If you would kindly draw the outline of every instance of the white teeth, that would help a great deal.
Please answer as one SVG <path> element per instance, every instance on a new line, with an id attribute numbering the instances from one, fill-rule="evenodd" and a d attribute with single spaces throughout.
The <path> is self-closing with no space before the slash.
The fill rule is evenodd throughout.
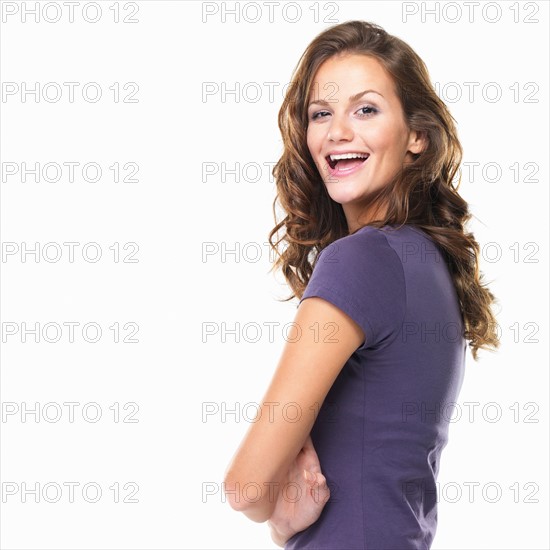
<path id="1" fill-rule="evenodd" d="M 332 161 L 348 159 L 359 158 L 368 158 L 369 156 L 368 154 L 358 153 L 348 153 L 344 154 L 330 155 L 329 156 Z"/>

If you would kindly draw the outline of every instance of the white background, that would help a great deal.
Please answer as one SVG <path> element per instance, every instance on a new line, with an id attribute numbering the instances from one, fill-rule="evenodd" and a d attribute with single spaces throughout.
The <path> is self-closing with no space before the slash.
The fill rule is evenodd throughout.
<path id="1" fill-rule="evenodd" d="M 282 276 L 271 274 L 266 235 L 274 224 L 271 207 L 275 192 L 270 170 L 283 150 L 276 121 L 284 87 L 306 45 L 327 26 L 352 19 L 369 19 L 409 43 L 423 59 L 457 123 L 466 163 L 479 163 L 471 178 L 465 169 L 460 190 L 475 216 L 470 226 L 482 248 L 481 270 L 501 304 L 497 310 L 503 341 L 497 353 L 481 351 L 478 364 L 468 355 L 466 375 L 458 404 L 462 417 L 452 424 L 440 471 L 439 525 L 433 549 L 548 549 L 548 2 L 474 2 L 472 21 L 465 3 L 440 2 L 299 2 L 299 11 L 283 1 L 273 7 L 273 22 L 264 2 L 240 3 L 240 22 L 219 3 L 173 1 L 118 3 L 120 18 L 131 17 L 136 23 L 114 22 L 113 1 L 101 1 L 98 22 L 94 6 L 76 5 L 72 24 L 67 6 L 54 1 L 38 21 L 21 13 L 36 2 L 2 3 L 1 45 L 2 297 L 1 547 L 8 549 L 209 549 L 274 548 L 266 524 L 256 524 L 231 509 L 219 490 L 207 495 L 204 487 L 219 488 L 226 468 L 254 413 L 242 405 L 261 400 L 284 344 L 283 325 L 293 320 L 297 302 L 278 302 L 288 295 Z M 20 177 L 22 165 L 80 162 L 71 183 L 66 169 L 58 182 Z M 57 102 L 20 93 L 36 84 L 57 83 L 63 94 Z M 112 165 L 138 164 L 135 182 L 113 181 Z M 89 162 L 101 165 L 103 177 L 95 183 L 82 178 L 81 166 Z M 103 333 L 97 344 L 83 340 L 82 325 L 97 322 Z M 137 343 L 114 342 L 113 324 L 119 322 L 121 339 L 130 335 L 129 322 L 138 325 Z M 55 259 L 56 243 L 62 254 L 57 262 L 20 253 L 36 244 Z M 23 327 L 53 323 L 36 343 L 31 333 L 22 342 Z M 81 95 L 85 83 L 97 83 L 103 95 L 95 104 Z M 81 256 L 85 243 L 98 243 L 103 254 L 96 263 Z M 239 343 L 231 333 L 222 336 L 222 322 L 229 328 L 240 322 Z M 237 94 L 203 94 L 205 89 L 239 88 Z M 123 88 L 130 81 L 140 86 L 132 102 Z M 39 483 L 40 493 L 23 498 L 21 490 Z M 78 322 L 73 343 L 63 322 Z M 72 103 L 65 82 L 79 82 Z M 240 163 L 239 178 L 221 171 Z M 78 242 L 72 263 L 65 242 Z M 117 103 L 110 87 L 119 82 L 121 94 Z M 111 486 L 120 483 L 120 502 L 116 503 Z M 140 249 L 131 257 L 125 243 L 136 243 Z M 74 421 L 70 423 L 68 402 L 76 402 Z M 39 403 L 38 416 L 20 414 Z M 71 503 L 67 482 L 78 483 Z M 119 262 L 114 261 L 113 243 L 120 243 Z M 96 504 L 91 501 L 98 485 L 103 491 Z M 64 328 L 58 342 L 53 342 L 56 326 Z M 115 423 L 113 403 L 119 403 L 120 419 Z M 466 82 L 478 83 L 469 99 Z M 205 162 L 218 172 L 205 177 Z M 205 326 L 216 327 L 216 334 L 204 336 Z M 278 323 L 271 339 L 266 323 Z M 202 4 L 215 13 L 205 18 Z M 205 407 L 219 412 L 202 417 Z M 496 486 L 503 494 L 493 503 Z M 467 488 L 477 483 L 471 500 Z M 92 422 L 99 406 L 103 416 Z M 492 102 L 497 87 L 503 95 Z"/>

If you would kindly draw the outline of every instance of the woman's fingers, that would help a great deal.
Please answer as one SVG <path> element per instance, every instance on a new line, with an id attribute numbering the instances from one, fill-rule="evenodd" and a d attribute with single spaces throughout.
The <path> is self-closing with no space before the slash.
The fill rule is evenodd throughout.
<path id="1" fill-rule="evenodd" d="M 322 488 L 327 487 L 328 487 L 327 483 L 326 478 L 322 473 L 318 472 L 309 472 L 309 476 L 315 476 L 309 479 L 311 479 L 310 485 L 316 485 Z"/>
<path id="2" fill-rule="evenodd" d="M 317 483 L 319 486 L 325 486 L 327 485 L 326 480 L 326 478 L 322 473 L 318 472 L 320 473 L 316 473 L 316 477 Z"/>
<path id="3" fill-rule="evenodd" d="M 309 475 L 306 479 L 310 487 L 311 495 L 316 503 L 317 504 L 325 504 L 329 500 L 330 496 L 330 490 L 327 483 L 326 477 L 322 474 L 318 472 L 314 473 L 305 471 Z"/>
<path id="4" fill-rule="evenodd" d="M 315 473 L 307 469 L 303 469 L 303 474 L 307 484 L 311 486 L 312 486 L 316 483 L 317 479 Z"/>
<path id="5" fill-rule="evenodd" d="M 326 478 L 322 473 L 318 472 L 313 472 L 309 470 L 304 470 L 304 476 L 307 483 L 311 486 L 318 486 L 321 488 L 329 487 L 328 486 Z"/>
<path id="6" fill-rule="evenodd" d="M 318 504 L 325 504 L 329 500 L 330 496 L 330 490 L 327 483 L 325 476 L 317 472 L 317 489 L 314 488 L 315 494 L 313 495 L 315 499 Z"/>

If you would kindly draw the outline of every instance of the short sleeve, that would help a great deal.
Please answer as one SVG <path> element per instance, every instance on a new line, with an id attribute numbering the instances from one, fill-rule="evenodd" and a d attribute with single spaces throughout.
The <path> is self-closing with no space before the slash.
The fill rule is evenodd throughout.
<path id="1" fill-rule="evenodd" d="M 401 260 L 389 243 L 383 232 L 376 228 L 366 227 L 353 234 L 334 241 L 320 252 L 312 274 L 299 303 L 310 297 L 321 297 L 340 309 L 356 322 L 365 334 L 365 339 L 358 350 L 382 346 L 392 340 L 400 331 L 405 315 L 407 302 L 405 276 Z"/>

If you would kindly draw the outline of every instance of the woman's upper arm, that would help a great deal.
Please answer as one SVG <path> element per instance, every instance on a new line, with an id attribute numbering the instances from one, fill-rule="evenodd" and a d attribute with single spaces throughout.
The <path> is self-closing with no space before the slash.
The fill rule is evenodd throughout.
<path id="1" fill-rule="evenodd" d="M 261 489 L 263 499 L 271 484 L 277 482 L 282 478 L 297 455 L 310 432 L 317 413 L 333 383 L 347 360 L 365 339 L 365 334 L 358 324 L 340 309 L 328 301 L 318 297 L 311 297 L 302 301 L 297 311 L 292 329 L 289 333 L 274 375 L 261 403 L 256 421 L 252 423 L 225 473 L 225 485 L 237 490 L 236 494 L 228 490 L 228 496 L 233 508 L 243 510 L 252 505 L 238 492 L 246 483 L 252 483 L 256 490 Z"/>

